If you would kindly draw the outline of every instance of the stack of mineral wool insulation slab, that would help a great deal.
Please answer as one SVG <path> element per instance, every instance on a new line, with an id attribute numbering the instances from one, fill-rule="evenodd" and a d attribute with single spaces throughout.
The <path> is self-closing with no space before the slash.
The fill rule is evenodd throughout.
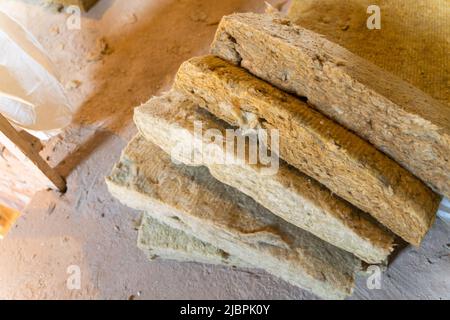
<path id="1" fill-rule="evenodd" d="M 223 265 L 244 268 L 251 268 L 250 264 L 245 262 L 210 244 L 204 242 L 192 236 L 181 230 L 174 229 L 152 217 L 148 214 L 144 213 L 138 235 L 138 247 L 147 254 L 149 260 L 159 259 L 174 260 L 182 262 L 198 262 L 206 264 Z"/>
<path id="2" fill-rule="evenodd" d="M 139 247 L 152 257 L 262 269 L 323 298 L 344 298 L 352 293 L 355 275 L 367 264 L 385 264 L 400 239 L 418 246 L 434 221 L 440 198 L 431 188 L 442 191 L 447 187 L 442 175 L 448 174 L 445 152 L 448 126 L 434 115 L 442 107 L 419 91 L 312 32 L 296 26 L 278 15 L 236 14 L 222 19 L 212 49 L 212 55 L 191 59 L 180 67 L 172 90 L 135 109 L 135 122 L 140 132 L 129 144 L 107 181 L 110 192 L 126 205 L 145 212 L 139 236 Z M 419 147 L 427 143 L 434 156 L 426 161 L 422 150 L 394 144 L 387 138 L 398 139 L 400 134 L 405 141 Z M 417 164 L 401 156 L 404 151 L 430 169 L 435 162 L 435 174 L 421 173 Z M 272 149 L 265 159 L 251 156 L 262 146 Z M 345 117 L 352 117 L 352 122 L 370 121 L 371 125 L 354 124 L 349 131 L 346 127 Z M 335 118 L 324 111 L 341 110 Z M 422 108 L 426 102 L 429 111 Z"/>

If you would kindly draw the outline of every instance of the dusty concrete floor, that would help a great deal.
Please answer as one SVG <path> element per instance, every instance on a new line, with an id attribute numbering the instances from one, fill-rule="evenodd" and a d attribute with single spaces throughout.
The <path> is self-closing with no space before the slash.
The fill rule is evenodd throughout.
<path id="1" fill-rule="evenodd" d="M 121 205 L 108 194 L 104 181 L 127 142 L 135 132 L 131 119 L 133 108 L 170 87 L 173 76 L 181 62 L 192 56 L 206 53 L 218 22 L 223 15 L 236 11 L 263 11 L 264 2 L 257 0 L 202 1 L 198 0 L 144 0 L 122 1 L 104 0 L 82 19 L 82 30 L 68 30 L 66 26 L 67 15 L 53 13 L 40 7 L 11 0 L 0 0 L 0 9 L 7 9 L 28 26 L 47 50 L 60 71 L 63 83 L 67 85 L 70 99 L 79 109 L 73 125 L 61 135 L 48 143 L 42 154 L 67 177 L 69 189 L 65 196 L 53 191 L 42 191 L 35 195 L 15 228 L 5 240 L 0 243 L 0 298 L 63 299 L 67 298 L 86 299 L 225 299 L 298 299 L 315 298 L 309 294 L 262 272 L 238 271 L 220 267 L 162 261 L 148 262 L 136 246 L 136 228 L 140 214 Z M 450 250 L 449 227 L 438 221 L 420 249 L 410 248 L 402 252 L 382 278 L 382 290 L 368 290 L 364 278 L 359 279 L 354 298 L 397 298 L 450 299 Z M 68 266 L 80 266 L 81 290 L 71 290 L 67 288 Z M 97 60 L 95 42 L 104 36 L 112 51 Z"/>

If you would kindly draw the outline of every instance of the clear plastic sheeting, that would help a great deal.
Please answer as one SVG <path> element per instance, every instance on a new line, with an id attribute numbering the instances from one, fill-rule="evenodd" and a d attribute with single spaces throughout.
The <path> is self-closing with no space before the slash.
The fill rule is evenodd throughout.
<path id="1" fill-rule="evenodd" d="M 51 63 L 44 51 L 36 39 L 17 22 L 0 10 L 0 113 L 17 126 L 25 129 L 40 139 L 46 139 L 56 134 L 71 122 L 73 109 L 70 105 Z"/>
<path id="2" fill-rule="evenodd" d="M 446 198 L 444 198 L 441 203 L 438 213 L 438 216 L 445 222 L 450 226 L 450 200 Z"/>

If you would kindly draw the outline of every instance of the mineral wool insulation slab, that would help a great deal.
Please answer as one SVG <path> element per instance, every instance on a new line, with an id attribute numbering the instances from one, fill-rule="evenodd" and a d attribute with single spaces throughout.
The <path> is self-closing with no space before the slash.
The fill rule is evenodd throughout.
<path id="1" fill-rule="evenodd" d="M 178 229 L 174 229 L 152 217 L 152 214 L 144 213 L 138 235 L 138 246 L 147 256 L 150 260 L 161 259 L 173 260 L 183 262 L 194 262 L 217 265 L 232 266 L 246 268 L 252 267 L 249 264 L 210 244 L 204 242 Z"/>
<path id="2" fill-rule="evenodd" d="M 263 15 L 248 13 L 224 17 L 219 27 L 211 52 L 216 55 L 245 68 L 255 75 L 286 91 L 308 99 L 308 103 L 329 117 L 357 134 L 390 156 L 440 194 L 450 197 L 450 108 L 429 96 L 414 86 L 391 74 L 320 35 L 277 15 Z"/>
<path id="3" fill-rule="evenodd" d="M 159 97 L 152 98 L 149 102 L 135 110 L 135 122 L 141 134 L 167 152 L 175 159 L 189 165 L 199 166 L 203 165 L 208 167 L 210 172 L 216 179 L 237 189 L 251 197 L 275 214 L 289 222 L 344 250 L 349 251 L 368 263 L 383 263 L 394 248 L 394 236 L 367 214 L 331 193 L 328 189 L 284 162 L 279 163 L 273 162 L 271 168 L 258 163 L 254 163 L 246 156 L 237 152 L 234 146 L 235 136 L 227 137 L 229 126 L 198 106 L 183 94 L 173 90 Z M 211 142 L 206 132 L 220 132 L 225 139 L 223 143 Z M 250 148 L 249 141 L 242 137 L 244 142 L 247 155 Z M 223 159 L 234 159 L 231 161 L 224 162 Z M 201 129 L 195 126 L 201 122 Z M 272 169 L 270 173 L 265 171 Z"/>

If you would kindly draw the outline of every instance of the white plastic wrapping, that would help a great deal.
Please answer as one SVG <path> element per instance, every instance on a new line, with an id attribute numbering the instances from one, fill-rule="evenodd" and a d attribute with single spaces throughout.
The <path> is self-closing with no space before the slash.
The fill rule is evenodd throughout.
<path id="1" fill-rule="evenodd" d="M 25 129 L 40 139 L 46 139 L 57 133 L 71 122 L 73 111 L 49 59 L 36 39 L 19 24 L 5 13 L 0 11 L 0 113 L 7 118 L 14 124 Z"/>

